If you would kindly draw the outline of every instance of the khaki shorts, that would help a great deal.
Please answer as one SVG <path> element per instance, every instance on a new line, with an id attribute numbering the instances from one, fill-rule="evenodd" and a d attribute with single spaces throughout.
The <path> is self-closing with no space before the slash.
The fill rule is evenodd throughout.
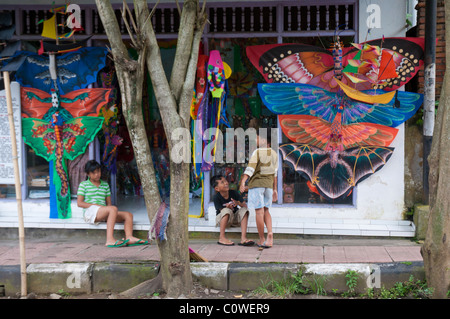
<path id="1" fill-rule="evenodd" d="M 246 207 L 242 207 L 234 213 L 231 209 L 227 208 L 223 208 L 217 216 L 216 214 L 216 226 L 217 228 L 220 224 L 221 219 L 226 215 L 230 215 L 226 227 L 233 227 L 240 226 L 241 222 L 248 210 Z"/>

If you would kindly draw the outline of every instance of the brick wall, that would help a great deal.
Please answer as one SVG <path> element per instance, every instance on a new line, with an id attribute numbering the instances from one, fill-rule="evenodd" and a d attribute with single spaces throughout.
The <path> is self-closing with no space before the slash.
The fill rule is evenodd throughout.
<path id="1" fill-rule="evenodd" d="M 436 47 L 436 100 L 439 100 L 440 93 L 443 81 L 445 69 L 445 19 L 444 0 L 437 0 L 437 15 L 436 20 L 437 24 L 436 29 L 436 34 L 438 41 Z M 417 14 L 417 37 L 425 37 L 425 0 L 419 0 L 416 6 Z M 418 72 L 418 92 L 423 93 L 424 80 L 423 77 L 424 74 L 423 69 Z"/>

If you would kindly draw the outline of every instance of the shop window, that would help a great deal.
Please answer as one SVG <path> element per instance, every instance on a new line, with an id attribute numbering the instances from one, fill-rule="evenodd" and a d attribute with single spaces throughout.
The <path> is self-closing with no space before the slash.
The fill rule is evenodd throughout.
<path id="1" fill-rule="evenodd" d="M 50 178 L 49 173 L 49 162 L 40 156 L 36 155 L 33 149 L 27 145 L 25 145 L 26 159 L 27 166 L 26 167 L 26 181 L 28 188 L 28 198 L 32 199 L 45 198 L 50 198 L 49 187 Z"/>

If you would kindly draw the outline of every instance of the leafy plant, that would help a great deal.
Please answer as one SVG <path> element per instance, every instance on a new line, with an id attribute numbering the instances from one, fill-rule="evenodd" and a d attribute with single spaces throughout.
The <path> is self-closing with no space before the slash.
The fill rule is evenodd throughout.
<path id="1" fill-rule="evenodd" d="M 59 289 L 57 292 L 57 294 L 63 297 L 69 297 L 72 295 L 68 292 L 67 292 L 63 289 Z"/>
<path id="2" fill-rule="evenodd" d="M 306 280 L 311 291 L 317 295 L 321 295 L 323 296 L 327 295 L 327 293 L 324 287 L 325 281 L 326 280 L 325 277 L 321 276 L 314 276 L 310 279 L 308 279 Z"/>
<path id="3" fill-rule="evenodd" d="M 346 285 L 348 289 L 348 291 L 343 293 L 343 296 L 354 296 L 355 294 L 355 289 L 357 285 L 358 278 L 358 274 L 356 271 L 352 270 L 347 270 L 345 277 L 346 279 Z"/>
<path id="4" fill-rule="evenodd" d="M 425 281 L 417 280 L 411 275 L 408 281 L 395 283 L 393 287 L 389 289 L 382 287 L 378 293 L 368 292 L 364 295 L 362 297 L 372 298 L 387 299 L 415 298 L 416 299 L 427 299 L 431 297 L 433 290 L 427 286 Z"/>
<path id="5" fill-rule="evenodd" d="M 266 283 L 262 283 L 262 286 L 252 291 L 256 294 L 273 295 L 278 297 L 285 298 L 297 294 L 308 294 L 312 291 L 304 284 L 303 274 L 300 269 L 296 274 L 290 276 L 279 281 L 273 280 L 273 279 Z"/>

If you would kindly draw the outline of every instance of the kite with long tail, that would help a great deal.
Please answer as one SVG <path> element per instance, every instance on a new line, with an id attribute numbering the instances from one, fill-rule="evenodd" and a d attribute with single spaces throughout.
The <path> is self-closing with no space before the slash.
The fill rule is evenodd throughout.
<path id="1" fill-rule="evenodd" d="M 198 61 L 196 80 L 191 107 L 191 113 L 192 123 L 191 132 L 193 137 L 192 148 L 193 168 L 195 177 L 201 179 L 202 197 L 202 206 L 200 216 L 190 216 L 193 217 L 201 217 L 204 213 L 203 207 L 204 187 L 203 172 L 210 171 L 215 161 L 215 157 L 220 125 L 224 125 L 230 127 L 226 114 L 227 80 L 231 74 L 231 70 L 227 64 L 223 62 L 218 50 L 212 50 L 209 56 L 205 55 L 200 55 Z M 205 136 L 206 130 L 212 130 L 212 136 Z M 212 139 L 209 143 L 207 139 Z"/>
<path id="2" fill-rule="evenodd" d="M 108 103 L 110 89 L 86 89 L 74 91 L 67 95 L 60 97 L 54 89 L 51 95 L 38 89 L 22 88 L 22 132 L 24 141 L 40 156 L 50 162 L 51 188 L 55 188 L 50 195 L 56 196 L 56 201 L 51 202 L 50 218 L 71 218 L 71 199 L 69 181 L 65 159 L 72 160 L 85 152 L 86 148 L 93 139 L 102 126 L 103 118 L 98 116 L 101 107 Z M 44 113 L 41 119 L 40 114 Z"/>

